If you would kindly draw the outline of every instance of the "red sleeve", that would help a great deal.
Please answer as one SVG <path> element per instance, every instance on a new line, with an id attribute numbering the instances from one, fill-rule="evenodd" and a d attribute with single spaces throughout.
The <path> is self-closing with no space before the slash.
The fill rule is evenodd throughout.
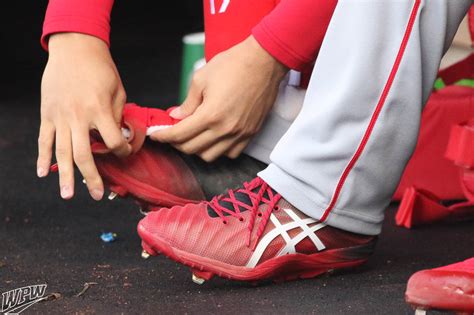
<path id="1" fill-rule="evenodd" d="M 252 34 L 262 47 L 275 58 L 288 67 L 299 71 L 303 71 L 314 63 L 315 59 L 320 48 L 327 28 L 338 0 L 282 0 L 272 12 L 268 15 L 256 26 L 252 29 Z"/>
<path id="2" fill-rule="evenodd" d="M 48 36 L 54 33 L 63 32 L 75 32 L 82 33 L 98 37 L 110 45 L 109 37 L 110 33 L 110 15 L 114 0 L 50 0 L 46 13 L 41 40 L 41 44 L 46 51 L 48 48 Z"/>

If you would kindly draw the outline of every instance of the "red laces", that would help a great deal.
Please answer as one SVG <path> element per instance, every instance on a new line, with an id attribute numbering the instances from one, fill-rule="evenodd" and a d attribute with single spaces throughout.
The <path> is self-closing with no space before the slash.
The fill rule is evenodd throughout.
<path id="1" fill-rule="evenodd" d="M 258 176 L 249 183 L 244 182 L 243 187 L 236 190 L 228 190 L 227 194 L 214 197 L 208 204 L 223 221 L 224 224 L 228 224 L 224 214 L 230 215 L 237 218 L 241 221 L 243 221 L 241 214 L 242 211 L 251 211 L 250 220 L 248 226 L 248 231 L 247 246 L 250 246 L 252 233 L 254 226 L 256 215 L 263 217 L 258 227 L 255 243 L 251 250 L 254 250 L 263 232 L 272 212 L 278 209 L 276 205 L 281 198 L 281 195 L 273 191 L 269 185 Z M 236 193 L 244 194 L 248 196 L 250 204 L 244 202 L 236 198 Z M 261 203 L 269 204 L 268 206 L 261 214 L 258 210 Z M 230 206 L 226 207 L 221 204 L 223 203 Z"/>

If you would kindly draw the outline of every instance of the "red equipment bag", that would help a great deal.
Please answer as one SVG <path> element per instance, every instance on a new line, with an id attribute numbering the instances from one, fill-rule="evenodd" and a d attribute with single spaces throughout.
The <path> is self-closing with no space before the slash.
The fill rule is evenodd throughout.
<path id="1" fill-rule="evenodd" d="M 459 169 L 450 161 L 444 155 L 450 136 L 452 126 L 461 124 L 474 117 L 474 89 L 470 80 L 474 80 L 474 53 L 465 59 L 439 72 L 437 81 L 435 85 L 435 90 L 430 97 L 422 114 L 420 134 L 415 151 L 404 172 L 398 188 L 393 197 L 394 200 L 401 200 L 405 192 L 409 195 L 409 190 L 413 187 L 423 191 L 428 191 L 442 200 L 457 200 L 466 198 L 459 179 Z M 473 46 L 474 48 L 474 6 L 468 12 L 468 25 Z"/>
<path id="2" fill-rule="evenodd" d="M 458 82 L 462 84 L 461 80 L 474 79 L 474 53 L 470 56 L 454 65 L 440 72 L 439 77 L 446 86 L 433 92 L 422 114 L 421 127 L 418 142 L 414 153 L 405 170 L 398 188 L 394 195 L 394 200 L 401 200 L 404 193 L 409 187 L 414 186 L 423 190 L 429 191 L 443 200 L 464 199 L 463 190 L 459 181 L 459 170 L 452 162 L 445 158 L 444 154 L 448 141 L 452 125 L 458 125 L 474 116 L 474 88 L 467 85 L 453 85 Z"/>
<path id="3" fill-rule="evenodd" d="M 396 224 L 407 228 L 411 228 L 420 225 L 429 224 L 442 221 L 458 221 L 470 219 L 474 219 L 474 118 L 470 122 L 466 122 L 452 127 L 446 151 L 446 158 L 450 160 L 458 169 L 458 181 L 464 193 L 464 197 L 466 200 L 447 206 L 436 195 L 429 191 L 412 186 L 406 189 L 398 210 L 396 216 Z"/>

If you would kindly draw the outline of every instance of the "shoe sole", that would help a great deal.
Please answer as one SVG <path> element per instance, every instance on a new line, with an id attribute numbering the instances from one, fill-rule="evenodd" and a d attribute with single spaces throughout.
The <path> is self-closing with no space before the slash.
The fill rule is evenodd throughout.
<path id="1" fill-rule="evenodd" d="M 326 250 L 322 252 L 309 255 L 305 254 L 290 254 L 269 259 L 253 268 L 231 265 L 223 262 L 189 253 L 173 247 L 169 245 L 166 241 L 148 232 L 140 223 L 138 227 L 138 232 L 142 240 L 142 246 L 144 250 L 153 256 L 160 254 L 164 255 L 170 259 L 187 266 L 190 267 L 193 273 L 193 281 L 195 276 L 203 281 L 209 280 L 216 275 L 222 278 L 233 280 L 255 282 L 263 280 L 271 279 L 277 282 L 292 280 L 313 278 L 323 274 L 332 272 L 336 270 L 353 268 L 366 262 L 373 251 L 376 243 L 375 239 L 368 243 L 363 245 L 340 249 Z"/>

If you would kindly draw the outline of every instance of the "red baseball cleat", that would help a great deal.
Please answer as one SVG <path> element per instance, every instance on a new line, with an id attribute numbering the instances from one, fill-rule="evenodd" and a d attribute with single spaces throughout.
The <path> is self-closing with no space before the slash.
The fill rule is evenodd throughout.
<path id="1" fill-rule="evenodd" d="M 468 313 L 470 314 L 474 312 L 474 257 L 465 261 L 434 269 L 420 271 L 416 273 L 409 279 L 405 296 L 406 302 L 417 308 L 417 314 L 423 314 L 428 309 L 448 310 L 460 313 Z"/>
<path id="2" fill-rule="evenodd" d="M 205 198 L 199 183 L 187 165 L 179 156 L 176 151 L 167 145 L 157 143 L 149 144 L 145 142 L 146 136 L 154 131 L 174 125 L 177 121 L 168 115 L 169 111 L 164 111 L 160 109 L 141 107 L 134 104 L 127 104 L 123 111 L 123 129 L 128 141 L 132 146 L 133 154 L 125 159 L 120 159 L 111 154 L 99 138 L 92 142 L 92 150 L 95 154 L 95 160 L 99 173 L 111 191 L 110 200 L 118 195 L 122 197 L 130 194 L 140 205 L 143 210 L 148 211 L 163 207 L 169 207 L 204 200 Z"/>
<path id="3" fill-rule="evenodd" d="M 158 143 L 151 144 L 146 142 L 146 136 L 154 131 L 168 127 L 178 122 L 167 114 L 168 112 L 160 109 L 141 107 L 134 104 L 126 104 L 123 111 L 122 132 L 132 147 L 132 154 L 123 160 L 113 155 L 103 142 L 98 133 L 91 133 L 91 148 L 98 171 L 106 186 L 111 192 L 108 199 L 112 200 L 117 196 L 125 197 L 129 195 L 139 204 L 141 209 L 146 212 L 164 207 L 170 207 L 176 205 L 182 205 L 193 202 L 198 202 L 206 198 L 196 178 L 191 170 L 174 149 L 167 145 Z M 53 166 L 53 171 L 57 168 Z"/>
<path id="4" fill-rule="evenodd" d="M 254 282 L 265 279 L 280 281 L 302 278 L 311 278 L 336 269 L 353 267 L 364 263 L 372 253 L 376 242 L 376 236 L 364 236 L 336 229 L 307 216 L 291 205 L 261 179 L 257 177 L 249 183 L 244 183 L 243 188 L 235 190 L 229 190 L 227 194 L 216 197 L 209 202 L 179 206 L 151 213 L 139 222 L 138 229 L 144 250 L 151 255 L 161 253 L 178 262 L 190 266 L 193 273 L 193 281 L 200 284 L 216 275 L 224 278 Z"/>

